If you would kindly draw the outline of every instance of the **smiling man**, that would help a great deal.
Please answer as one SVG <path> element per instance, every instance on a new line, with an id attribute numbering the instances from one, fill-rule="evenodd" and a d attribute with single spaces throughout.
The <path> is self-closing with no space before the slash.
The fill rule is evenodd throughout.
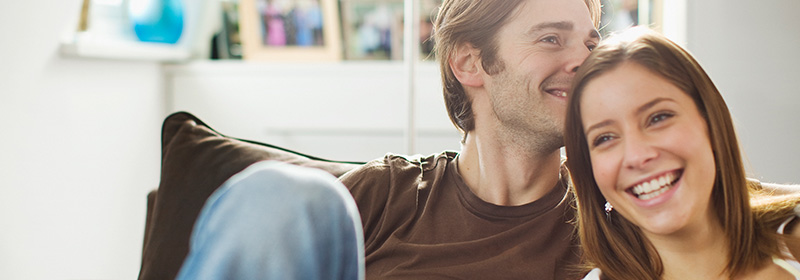
<path id="1" fill-rule="evenodd" d="M 445 101 L 451 120 L 463 134 L 461 153 L 448 152 L 421 158 L 388 155 L 346 175 L 341 179 L 355 197 L 364 226 L 367 278 L 396 279 L 562 279 L 577 278 L 569 273 L 579 261 L 579 253 L 570 220 L 574 217 L 560 156 L 567 93 L 577 69 L 600 39 L 595 26 L 599 19 L 599 3 L 595 1 L 571 0 L 453 0 L 443 2 L 435 27 L 435 38 L 442 71 Z"/>
<path id="2" fill-rule="evenodd" d="M 577 69 L 598 42 L 599 0 L 444 0 L 435 24 L 436 49 L 442 72 L 444 98 L 450 118 L 463 135 L 461 151 L 414 158 L 391 154 L 355 169 L 341 178 L 355 202 L 341 195 L 342 186 L 313 174 L 307 176 L 296 168 L 273 164 L 255 164 L 228 180 L 206 203 L 193 232 L 191 248 L 179 279 L 245 278 L 260 279 L 350 279 L 365 277 L 371 279 L 568 279 L 581 277 L 572 273 L 580 259 L 579 248 L 573 234 L 571 197 L 560 155 L 567 94 Z"/>

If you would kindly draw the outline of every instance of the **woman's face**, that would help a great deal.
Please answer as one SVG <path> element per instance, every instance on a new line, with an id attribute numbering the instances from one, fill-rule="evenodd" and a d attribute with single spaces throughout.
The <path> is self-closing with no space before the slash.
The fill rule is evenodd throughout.
<path id="1" fill-rule="evenodd" d="M 595 179 L 604 197 L 614 206 L 614 210 L 639 227 L 649 236 L 689 233 L 692 227 L 707 225 L 715 217 L 709 203 L 715 176 L 715 164 L 705 119 L 700 114 L 693 100 L 676 86 L 637 63 L 628 62 L 620 65 L 588 82 L 581 98 L 581 112 Z"/>

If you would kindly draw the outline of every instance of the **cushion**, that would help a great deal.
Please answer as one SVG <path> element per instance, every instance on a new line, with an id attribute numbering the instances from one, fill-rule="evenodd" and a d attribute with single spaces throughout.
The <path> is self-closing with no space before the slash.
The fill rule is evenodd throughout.
<path id="1" fill-rule="evenodd" d="M 292 151 L 272 145 L 224 136 L 211 128 L 192 114 L 185 112 L 179 112 L 166 117 L 162 129 L 162 148 L 161 177 L 158 189 L 150 194 L 140 274 L 138 279 L 174 279 L 188 252 L 190 235 L 196 219 L 207 198 L 227 179 L 255 162 L 266 160 L 276 160 L 324 170 L 338 177 L 353 168 L 364 163 L 358 162 L 346 162 L 326 160 Z"/>

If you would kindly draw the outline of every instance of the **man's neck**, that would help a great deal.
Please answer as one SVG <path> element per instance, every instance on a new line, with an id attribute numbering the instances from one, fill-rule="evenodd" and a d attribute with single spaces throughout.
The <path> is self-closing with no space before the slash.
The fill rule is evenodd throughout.
<path id="1" fill-rule="evenodd" d="M 552 190 L 559 180 L 560 160 L 560 151 L 557 149 L 551 152 L 538 153 L 532 149 L 503 143 L 494 137 L 481 137 L 471 131 L 467 136 L 458 159 L 459 172 L 472 192 L 485 201 L 496 205 L 507 206 L 516 206 L 526 204 L 537 200 Z"/>

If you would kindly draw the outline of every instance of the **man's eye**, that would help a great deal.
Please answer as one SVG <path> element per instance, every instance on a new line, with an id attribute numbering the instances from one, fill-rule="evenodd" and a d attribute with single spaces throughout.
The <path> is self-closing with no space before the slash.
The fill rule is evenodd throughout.
<path id="1" fill-rule="evenodd" d="M 559 43 L 558 42 L 558 38 L 554 36 L 549 36 L 539 40 L 542 42 L 550 43 L 555 44 Z"/>

